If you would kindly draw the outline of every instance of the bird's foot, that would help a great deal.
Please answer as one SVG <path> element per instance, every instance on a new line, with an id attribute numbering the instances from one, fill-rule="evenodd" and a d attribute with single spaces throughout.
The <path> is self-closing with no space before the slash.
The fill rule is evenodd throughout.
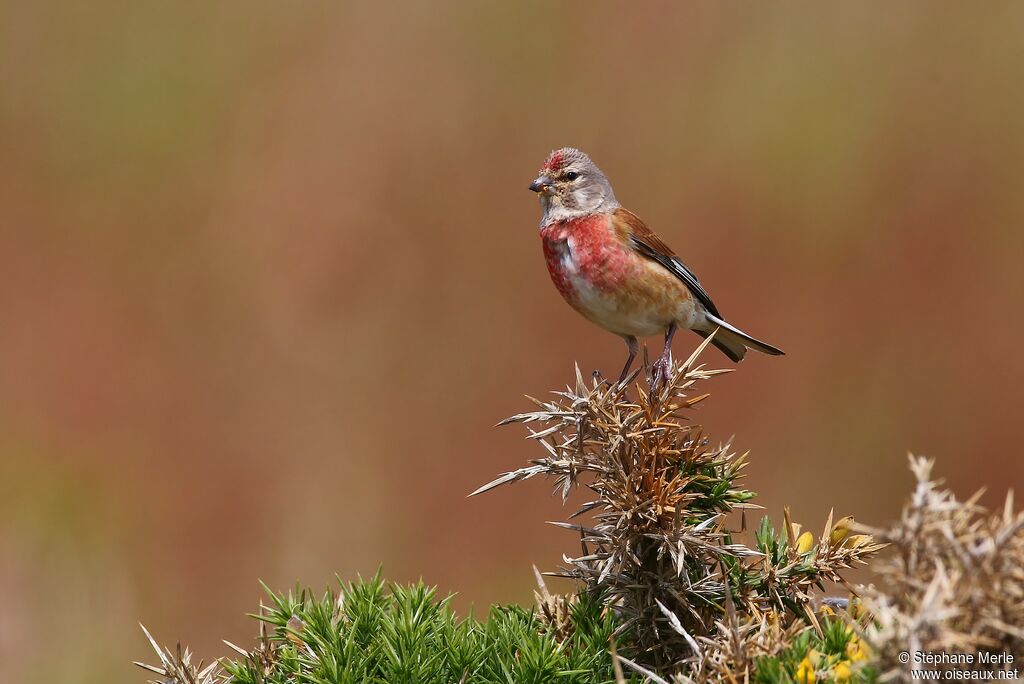
<path id="1" fill-rule="evenodd" d="M 597 386 L 603 386 L 612 387 L 612 382 L 604 377 L 602 372 L 599 370 L 594 370 L 592 373 L 592 378 L 594 382 Z"/>
<path id="2" fill-rule="evenodd" d="M 652 374 L 650 386 L 652 392 L 659 390 L 667 382 L 671 372 L 672 361 L 670 355 L 663 355 L 651 366 Z"/>

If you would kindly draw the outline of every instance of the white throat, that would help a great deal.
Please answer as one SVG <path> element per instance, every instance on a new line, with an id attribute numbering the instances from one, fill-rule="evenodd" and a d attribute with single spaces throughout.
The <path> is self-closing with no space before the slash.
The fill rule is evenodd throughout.
<path id="1" fill-rule="evenodd" d="M 584 208 L 571 208 L 566 206 L 556 198 L 548 196 L 541 196 L 540 201 L 544 212 L 540 224 L 541 229 L 555 223 L 574 220 L 595 214 L 607 213 L 613 211 L 621 206 L 613 196 L 603 198 L 600 203 L 595 206 Z"/>

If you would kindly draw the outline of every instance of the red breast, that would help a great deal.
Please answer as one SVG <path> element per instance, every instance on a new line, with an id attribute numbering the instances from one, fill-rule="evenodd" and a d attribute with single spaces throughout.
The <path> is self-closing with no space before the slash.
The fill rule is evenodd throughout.
<path id="1" fill-rule="evenodd" d="M 565 299 L 575 306 L 579 304 L 577 291 L 573 284 L 573 279 L 582 279 L 597 290 L 609 293 L 615 291 L 629 275 L 637 270 L 634 256 L 618 239 L 611 227 L 610 215 L 606 214 L 595 214 L 582 218 L 554 223 L 541 230 L 541 234 L 546 262 L 552 281 Z"/>

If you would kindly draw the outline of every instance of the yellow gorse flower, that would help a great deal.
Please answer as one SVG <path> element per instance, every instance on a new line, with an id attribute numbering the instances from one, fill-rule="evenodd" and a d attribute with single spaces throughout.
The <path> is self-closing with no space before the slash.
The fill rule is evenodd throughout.
<path id="1" fill-rule="evenodd" d="M 871 535 L 857 534 L 856 535 L 852 535 L 845 539 L 844 544 L 845 547 L 854 549 L 874 543 L 874 539 Z"/>
<path id="2" fill-rule="evenodd" d="M 815 669 L 811 662 L 809 657 L 805 657 L 801 662 L 798 667 L 795 677 L 796 684 L 814 684 L 816 681 Z"/>
<path id="3" fill-rule="evenodd" d="M 797 553 L 802 554 L 811 550 L 814 541 L 813 536 L 809 530 L 801 534 L 797 540 L 796 547 Z"/>
<path id="4" fill-rule="evenodd" d="M 834 545 L 839 543 L 847 537 L 850 533 L 854 520 L 852 516 L 846 516 L 838 521 L 834 524 L 830 533 L 830 542 Z"/>
<path id="5" fill-rule="evenodd" d="M 850 640 L 846 648 L 846 655 L 849 661 L 854 663 L 868 659 L 870 655 L 869 649 L 858 637 L 854 636 Z"/>
<path id="6" fill-rule="evenodd" d="M 832 673 L 833 680 L 838 684 L 844 684 L 850 680 L 852 673 L 850 666 L 845 662 L 840 662 L 833 668 Z"/>

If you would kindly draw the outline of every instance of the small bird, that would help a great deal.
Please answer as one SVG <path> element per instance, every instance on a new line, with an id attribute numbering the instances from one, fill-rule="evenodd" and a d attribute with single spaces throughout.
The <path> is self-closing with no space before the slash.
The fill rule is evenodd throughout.
<path id="1" fill-rule="evenodd" d="M 606 176 L 586 154 L 576 148 L 564 148 L 551 152 L 529 189 L 538 194 L 543 212 L 540 229 L 546 263 L 554 285 L 568 303 L 588 320 L 626 340 L 628 356 L 618 382 L 625 380 L 638 351 L 638 337 L 665 334 L 663 352 L 652 368 L 654 385 L 669 376 L 672 338 L 679 327 L 689 329 L 706 338 L 714 332 L 712 343 L 735 363 L 743 359 L 748 348 L 772 355 L 783 355 L 782 350 L 756 339 L 727 323 L 692 271 L 675 254 L 640 218 L 620 205 Z"/>

